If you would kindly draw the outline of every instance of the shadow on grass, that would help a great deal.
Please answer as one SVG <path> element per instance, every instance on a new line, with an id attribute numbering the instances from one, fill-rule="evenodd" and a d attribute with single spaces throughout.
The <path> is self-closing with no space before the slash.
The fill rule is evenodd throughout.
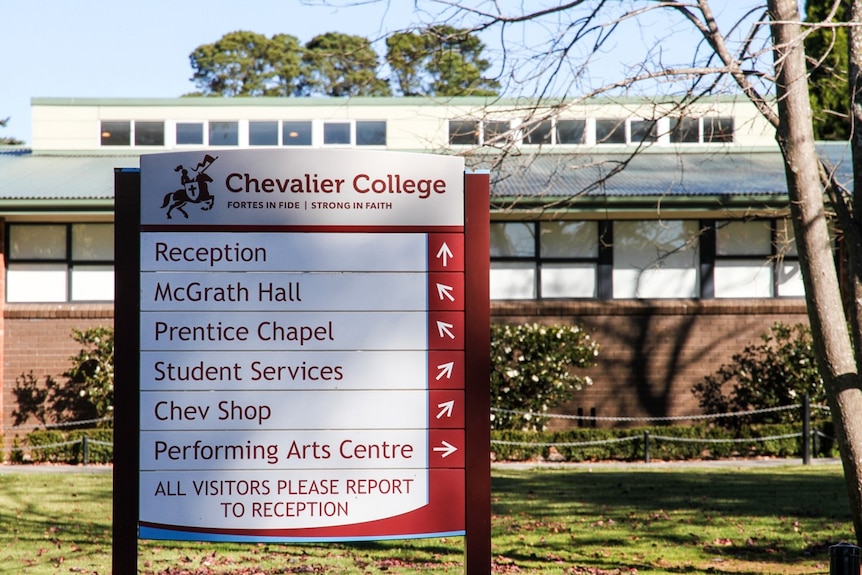
<path id="1" fill-rule="evenodd" d="M 546 472 L 539 474 L 526 474 L 497 473 L 492 480 L 492 492 L 496 494 L 517 494 L 516 498 L 498 497 L 495 504 L 495 513 L 508 513 L 525 508 L 544 509 L 542 515 L 552 518 L 556 514 L 567 514 L 572 510 L 564 504 L 587 505 L 596 508 L 612 508 L 645 511 L 699 510 L 705 513 L 754 516 L 770 516 L 791 515 L 844 521 L 849 520 L 849 511 L 844 483 L 840 476 L 832 474 L 787 474 L 683 470 L 672 472 L 628 471 L 598 472 L 585 470 Z"/>
<path id="2" fill-rule="evenodd" d="M 532 472 L 496 471 L 492 480 L 495 552 L 521 565 L 546 563 L 555 560 L 599 570 L 636 569 L 642 572 L 659 572 L 698 571 L 707 563 L 710 572 L 721 573 L 724 567 L 737 574 L 748 572 L 747 561 L 786 566 L 828 562 L 828 546 L 853 536 L 845 487 L 840 473 L 803 470 L 756 472 L 746 470 L 594 471 L 581 465 L 575 470 Z"/>

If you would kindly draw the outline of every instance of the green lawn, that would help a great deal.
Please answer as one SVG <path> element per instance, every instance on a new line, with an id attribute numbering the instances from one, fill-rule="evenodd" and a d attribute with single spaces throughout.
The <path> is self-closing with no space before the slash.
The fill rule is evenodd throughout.
<path id="1" fill-rule="evenodd" d="M 575 575 L 708 573 L 763 574 L 829 573 L 828 546 L 853 539 L 840 465 L 751 468 L 680 468 L 658 463 L 651 466 L 611 467 L 580 465 L 564 469 L 520 470 L 499 467 L 492 473 L 494 573 L 530 573 Z M 0 574 L 106 574 L 110 572 L 111 536 L 111 474 L 0 473 Z M 463 539 L 451 538 L 355 544 L 259 545 L 140 542 L 139 573 L 169 575 L 324 573 L 366 574 L 463 573 Z"/>

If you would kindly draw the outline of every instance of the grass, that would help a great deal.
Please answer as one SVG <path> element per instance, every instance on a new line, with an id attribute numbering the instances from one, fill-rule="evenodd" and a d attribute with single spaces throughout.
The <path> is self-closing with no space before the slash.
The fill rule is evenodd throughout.
<path id="1" fill-rule="evenodd" d="M 840 466 L 830 465 L 753 468 L 682 468 L 654 464 L 650 467 L 612 468 L 582 465 L 564 469 L 522 470 L 495 468 L 492 479 L 494 572 L 581 575 L 628 574 L 792 574 L 829 573 L 828 546 L 854 539 Z M 110 572 L 111 536 L 111 475 L 107 473 L 0 473 L 0 574 L 105 574 Z M 402 574 L 421 572 L 435 575 L 463 573 L 463 539 L 453 538 L 335 545 L 209 544 L 139 541 L 139 573 L 143 575 L 266 575 L 291 573 Z"/>

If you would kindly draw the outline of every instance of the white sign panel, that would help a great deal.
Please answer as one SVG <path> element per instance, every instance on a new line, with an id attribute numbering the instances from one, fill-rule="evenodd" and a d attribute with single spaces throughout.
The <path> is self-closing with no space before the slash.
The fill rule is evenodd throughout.
<path id="1" fill-rule="evenodd" d="M 302 150 L 212 150 L 141 157 L 140 312 L 140 507 L 140 537 L 218 540 L 308 540 L 460 534 L 463 521 L 450 513 L 451 502 L 464 500 L 463 364 L 463 228 L 464 222 L 463 161 L 453 157 L 369 152 Z"/>

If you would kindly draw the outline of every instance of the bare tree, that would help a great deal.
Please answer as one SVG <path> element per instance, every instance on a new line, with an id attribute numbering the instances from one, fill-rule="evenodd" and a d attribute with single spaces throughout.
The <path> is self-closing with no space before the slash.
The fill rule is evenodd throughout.
<path id="1" fill-rule="evenodd" d="M 775 130 L 777 143 L 782 153 L 793 222 L 806 293 L 807 308 L 819 364 L 837 434 L 857 541 L 862 544 L 862 329 L 862 193 L 852 194 L 836 181 L 827 162 L 817 156 L 808 91 L 808 67 L 819 63 L 806 59 L 804 38 L 815 27 L 842 26 L 849 27 L 849 92 L 854 189 L 862 189 L 862 0 L 851 0 L 848 22 L 834 21 L 840 0 L 835 0 L 823 22 L 801 22 L 798 0 L 754 0 L 716 3 L 718 13 L 708 0 L 573 0 L 550 3 L 506 2 L 499 0 L 414 0 L 417 13 L 428 19 L 499 39 L 499 52 L 495 55 L 489 39 L 487 55 L 498 62 L 498 76 L 506 95 L 528 95 L 536 105 L 536 113 L 518 129 L 527 131 L 561 108 L 541 105 L 547 99 L 564 97 L 571 106 L 596 95 L 673 95 L 676 108 L 657 108 L 658 113 L 677 113 L 703 96 L 724 92 L 743 93 Z M 848 274 L 838 274 L 828 226 L 833 225 L 846 247 Z M 614 67 L 604 55 L 618 47 L 635 45 L 637 38 L 644 39 L 636 53 L 629 53 L 624 67 Z M 491 143 L 506 153 L 506 138 Z M 313 0 L 319 3 L 338 4 L 340 0 Z M 342 0 L 342 7 L 357 1 Z"/>

